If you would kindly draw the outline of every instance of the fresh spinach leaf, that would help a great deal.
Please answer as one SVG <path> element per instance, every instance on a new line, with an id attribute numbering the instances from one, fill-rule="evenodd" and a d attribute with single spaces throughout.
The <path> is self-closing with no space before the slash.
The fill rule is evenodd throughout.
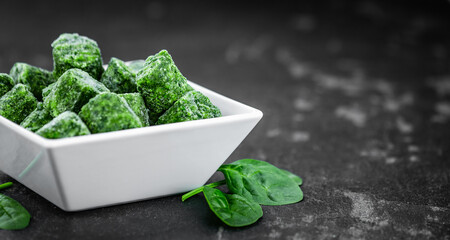
<path id="1" fill-rule="evenodd" d="M 11 230 L 17 230 L 22 229 L 28 226 L 31 217 L 27 210 L 17 201 L 5 195 L 0 194 L 0 229 Z"/>
<path id="2" fill-rule="evenodd" d="M 257 221 L 263 214 L 260 204 L 267 205 L 283 205 L 297 202 L 303 200 L 303 193 L 299 187 L 303 182 L 300 177 L 286 170 L 280 169 L 266 162 L 252 159 L 242 159 L 227 165 L 223 165 L 217 170 L 224 174 L 225 180 L 211 183 L 193 190 L 183 195 L 181 200 L 183 201 L 201 192 L 203 192 L 209 206 L 212 211 L 225 223 L 230 226 L 235 227 L 247 226 Z M 214 188 L 226 183 L 232 194 L 225 194 Z"/>
<path id="3" fill-rule="evenodd" d="M 12 186 L 12 182 L 7 182 L 0 185 L 0 190 L 7 188 L 11 186 Z"/>
<path id="4" fill-rule="evenodd" d="M 207 186 L 212 188 L 220 186 L 226 184 L 226 182 L 225 180 L 221 180 L 221 181 L 211 183 L 193 190 L 187 193 L 182 196 L 182 200 L 183 202 L 189 198 L 201 192 L 203 192 L 204 187 L 206 187 Z"/>
<path id="5" fill-rule="evenodd" d="M 252 159 L 242 159 L 226 165 L 222 165 L 218 170 L 224 174 L 228 187 L 231 192 L 253 200 L 258 203 L 264 205 L 282 205 L 294 203 L 301 201 L 303 198 L 303 194 L 296 180 L 289 176 L 282 170 L 266 162 Z"/>
<path id="6" fill-rule="evenodd" d="M 286 170 L 282 169 L 281 169 L 287 176 L 293 180 L 300 186 L 301 186 L 303 182 L 302 180 L 303 179 L 298 176 Z"/>
<path id="7" fill-rule="evenodd" d="M 252 224 L 262 217 L 263 214 L 261 206 L 256 202 L 236 194 L 224 194 L 218 189 L 213 188 L 206 186 L 203 189 L 203 193 L 210 208 L 223 222 L 232 227 L 239 227 L 246 226 Z"/>

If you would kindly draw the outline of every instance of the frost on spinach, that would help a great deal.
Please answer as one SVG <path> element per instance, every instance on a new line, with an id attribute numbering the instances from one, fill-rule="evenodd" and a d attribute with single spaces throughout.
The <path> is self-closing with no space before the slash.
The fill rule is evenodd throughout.
<path id="1" fill-rule="evenodd" d="M 0 98 L 0 115 L 18 124 L 20 124 L 37 106 L 37 100 L 34 96 L 29 90 L 28 86 L 21 84 L 17 84 L 8 92 Z"/>
<path id="2" fill-rule="evenodd" d="M 252 159 L 243 159 L 229 164 L 223 165 L 217 170 L 224 174 L 225 180 L 211 183 L 193 190 L 183 195 L 181 200 L 183 201 L 201 192 L 203 192 L 210 208 L 223 222 L 230 226 L 239 227 L 249 225 L 257 221 L 262 215 L 262 211 L 259 213 L 260 205 L 282 205 L 295 203 L 303 200 L 303 193 L 299 186 L 303 182 L 300 177 L 286 170 L 280 169 L 266 162 Z M 214 188 L 226 184 L 232 194 L 225 194 Z"/>
<path id="3" fill-rule="evenodd" d="M 9 230 L 17 230 L 22 229 L 27 227 L 29 223 L 31 217 L 29 213 L 20 203 L 13 199 L 5 195 L 0 194 L 0 229 Z M 8 187 L 13 184 L 9 182 L 4 184 L 0 185 L 0 189 Z"/>
<path id="4" fill-rule="evenodd" d="M 101 52 L 96 41 L 85 36 L 82 36 L 76 33 L 71 34 L 69 33 L 63 33 L 51 44 L 52 50 L 54 68 L 53 73 L 55 79 L 57 79 L 66 71 L 73 68 L 77 68 L 87 72 L 92 77 L 97 80 L 99 80 L 104 70 L 102 66 L 103 62 L 101 56 Z"/>
<path id="5" fill-rule="evenodd" d="M 208 204 L 211 209 L 216 215 L 220 219 L 229 226 L 236 227 L 246 226 L 252 224 L 262 217 L 263 214 L 261 206 L 257 203 L 253 201 L 241 196 L 237 194 L 224 194 L 218 189 L 213 188 L 206 186 L 203 190 L 204 195 Z"/>

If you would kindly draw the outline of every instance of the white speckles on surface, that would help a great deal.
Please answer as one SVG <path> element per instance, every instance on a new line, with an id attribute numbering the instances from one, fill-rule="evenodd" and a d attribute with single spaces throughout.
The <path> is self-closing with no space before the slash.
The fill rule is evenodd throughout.
<path id="1" fill-rule="evenodd" d="M 351 96 L 355 96 L 360 94 L 364 90 L 364 86 L 363 79 L 357 74 L 351 77 L 347 78 L 332 75 L 328 74 L 323 74 L 319 73 L 314 76 L 314 80 L 316 81 L 318 85 L 326 89 L 333 90 L 338 90 L 343 91 L 346 95 Z"/>
<path id="2" fill-rule="evenodd" d="M 396 126 L 399 131 L 404 134 L 408 134 L 412 132 L 413 132 L 414 128 L 412 124 L 408 122 L 403 118 L 401 117 L 397 117 L 396 120 Z"/>
<path id="3" fill-rule="evenodd" d="M 374 147 L 375 148 L 371 148 L 364 150 L 363 149 L 360 153 L 360 156 L 365 157 L 367 157 L 375 159 L 382 159 L 386 158 L 388 154 L 386 150 L 380 148 Z"/>
<path id="4" fill-rule="evenodd" d="M 302 216 L 302 221 L 307 223 L 311 223 L 313 222 L 315 218 L 314 215 L 307 215 L 303 217 Z"/>
<path id="5" fill-rule="evenodd" d="M 412 228 L 405 230 L 406 233 L 414 237 L 419 236 L 417 235 L 422 235 L 430 237 L 432 236 L 432 234 L 429 230 L 425 229 L 418 230 L 413 228 Z"/>
<path id="6" fill-rule="evenodd" d="M 267 222 L 265 223 L 268 227 L 272 227 L 275 226 L 281 228 L 279 229 L 284 229 L 296 227 L 298 224 L 293 219 L 293 222 L 284 220 L 280 217 L 276 217 L 276 219 L 275 220 L 271 222 Z"/>
<path id="7" fill-rule="evenodd" d="M 450 102 L 438 102 L 437 104 L 436 102 L 435 108 L 436 114 L 433 116 L 432 117 L 431 121 L 441 123 L 447 122 L 450 118 Z"/>
<path id="8" fill-rule="evenodd" d="M 276 61 L 285 66 L 292 78 L 297 79 L 299 79 L 311 73 L 312 71 L 310 67 L 308 65 L 293 57 L 291 53 L 286 49 L 276 49 L 275 55 Z"/>
<path id="9" fill-rule="evenodd" d="M 277 239 L 281 237 L 282 233 L 278 231 L 277 231 L 274 229 L 272 229 L 268 236 L 269 238 L 273 238 Z"/>
<path id="10" fill-rule="evenodd" d="M 347 191 L 343 193 L 346 197 L 350 198 L 352 202 L 352 209 L 350 215 L 353 217 L 365 222 L 376 223 L 377 219 L 374 213 L 374 206 L 372 201 L 370 197 L 365 194 Z"/>
<path id="11" fill-rule="evenodd" d="M 222 236 L 224 229 L 222 226 L 220 226 L 217 232 L 216 237 L 217 235 L 217 240 L 223 240 Z"/>
<path id="12" fill-rule="evenodd" d="M 242 50 L 243 46 L 239 43 L 236 43 L 232 44 L 226 49 L 225 54 L 225 59 L 227 63 L 232 64 L 236 63 L 241 55 Z"/>
<path id="13" fill-rule="evenodd" d="M 396 112 L 400 110 L 401 110 L 401 108 L 414 103 L 415 99 L 414 95 L 411 93 L 405 93 L 399 97 L 395 97 L 391 95 L 385 95 L 386 99 L 384 100 L 383 105 L 384 110 L 391 112 Z"/>
<path id="14" fill-rule="evenodd" d="M 409 157 L 409 161 L 412 162 L 418 162 L 419 161 L 419 157 L 415 155 L 413 155 Z"/>
<path id="15" fill-rule="evenodd" d="M 384 227 L 389 225 L 389 221 L 386 219 L 384 220 L 382 220 L 378 222 L 378 224 L 380 227 Z"/>
<path id="16" fill-rule="evenodd" d="M 273 128 L 275 129 L 269 129 L 266 133 L 266 137 L 271 138 L 273 138 L 279 136 L 281 133 L 281 129 L 277 128 Z"/>
<path id="17" fill-rule="evenodd" d="M 364 193 L 359 193 L 345 190 L 341 193 L 351 200 L 351 205 L 350 216 L 358 221 L 347 228 L 348 236 L 344 235 L 344 239 L 363 239 L 369 232 L 376 231 L 382 233 L 387 230 L 393 230 L 404 235 L 407 238 L 428 239 L 433 237 L 432 229 L 430 223 L 433 224 L 447 220 L 442 219 L 448 209 L 423 205 L 416 205 L 399 201 L 394 201 L 378 200 L 372 195 Z M 387 236 L 380 235 L 379 238 L 383 239 Z"/>
<path id="18" fill-rule="evenodd" d="M 394 88 L 391 83 L 385 80 L 381 79 L 378 80 L 373 82 L 373 88 L 384 95 L 393 95 L 394 91 Z"/>
<path id="19" fill-rule="evenodd" d="M 302 233 L 295 233 L 294 235 L 290 236 L 289 236 L 285 239 L 290 240 L 304 240 L 308 239 L 304 237 L 300 234 Z"/>
<path id="20" fill-rule="evenodd" d="M 419 147 L 415 145 L 409 145 L 408 148 L 408 152 L 415 153 L 420 151 Z"/>
<path id="21" fill-rule="evenodd" d="M 267 156 L 265 152 L 261 149 L 258 149 L 256 153 L 256 158 L 260 160 L 267 160 Z"/>
<path id="22" fill-rule="evenodd" d="M 296 110 L 300 111 L 304 111 L 304 112 L 313 110 L 314 106 L 315 105 L 311 102 L 305 99 L 301 98 L 298 98 L 294 100 L 294 106 Z"/>
<path id="23" fill-rule="evenodd" d="M 427 215 L 426 220 L 429 222 L 439 222 L 439 218 L 436 216 Z"/>
<path id="24" fill-rule="evenodd" d="M 383 104 L 383 108 L 387 111 L 392 112 L 398 112 L 396 111 L 400 110 L 400 106 L 399 102 L 394 100 L 395 99 L 386 99 Z"/>
<path id="25" fill-rule="evenodd" d="M 450 75 L 448 76 L 442 76 L 428 81 L 428 85 L 434 89 L 437 93 L 438 95 L 443 96 L 450 95 Z"/>
<path id="26" fill-rule="evenodd" d="M 435 206 L 430 206 L 430 209 L 434 212 L 439 212 L 447 210 L 446 209 L 441 207 Z"/>
<path id="27" fill-rule="evenodd" d="M 309 73 L 309 69 L 306 65 L 302 64 L 299 62 L 293 62 L 288 65 L 288 70 L 290 74 L 293 78 L 298 79 L 302 77 L 307 75 Z"/>
<path id="28" fill-rule="evenodd" d="M 292 141 L 295 142 L 304 142 L 309 141 L 310 137 L 310 134 L 308 132 L 298 131 L 294 131 L 292 134 Z"/>
<path id="29" fill-rule="evenodd" d="M 364 233 L 365 232 L 361 229 L 356 227 L 351 226 L 353 227 L 351 227 L 348 229 L 348 233 L 354 237 L 361 238 L 361 237 Z"/>
<path id="30" fill-rule="evenodd" d="M 393 164 L 397 162 L 397 158 L 393 157 L 388 157 L 388 159 L 387 157 L 385 161 L 386 163 L 387 164 Z"/>
<path id="31" fill-rule="evenodd" d="M 399 97 L 399 102 L 404 105 L 410 105 L 414 103 L 415 101 L 415 95 L 413 93 L 409 92 L 408 92 L 406 93 L 405 93 Z"/>
<path id="32" fill-rule="evenodd" d="M 246 43 L 242 41 L 238 41 L 232 44 L 226 49 L 225 54 L 225 60 L 230 64 L 236 64 L 239 60 L 244 59 L 250 61 L 255 61 L 263 58 L 264 53 L 268 50 L 272 43 L 271 37 L 266 36 L 260 36 L 250 43 Z"/>
<path id="33" fill-rule="evenodd" d="M 347 120 L 357 127 L 364 127 L 366 123 L 367 117 L 367 115 L 360 109 L 356 107 L 350 106 L 352 107 L 346 106 L 339 106 L 335 111 L 335 115 L 339 118 L 341 118 Z"/>
<path id="34" fill-rule="evenodd" d="M 264 53 L 269 47 L 272 43 L 272 41 L 270 37 L 266 36 L 260 36 L 253 42 L 248 46 L 246 48 L 245 53 L 244 51 L 245 57 L 249 60 L 256 60 L 262 58 L 262 57 Z"/>

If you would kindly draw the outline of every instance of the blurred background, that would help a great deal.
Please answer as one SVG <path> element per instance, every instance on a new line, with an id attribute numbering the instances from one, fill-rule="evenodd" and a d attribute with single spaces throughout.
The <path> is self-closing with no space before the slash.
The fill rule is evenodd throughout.
<path id="1" fill-rule="evenodd" d="M 51 42 L 64 32 L 76 32 L 96 40 L 101 49 L 105 65 L 112 56 L 125 60 L 144 59 L 162 49 L 167 49 L 183 74 L 192 81 L 263 111 L 265 117 L 227 161 L 248 158 L 262 159 L 298 174 L 304 179 L 305 200 L 298 204 L 282 207 L 264 208 L 264 217 L 256 225 L 241 231 L 225 227 L 211 215 L 200 197 L 182 204 L 176 196 L 73 214 L 63 212 L 24 187 L 6 192 L 31 210 L 34 219 L 30 228 L 20 233 L 0 232 L 0 238 L 30 237 L 48 239 L 65 237 L 96 236 L 134 237 L 183 238 L 180 233 L 190 231 L 196 238 L 205 239 L 249 238 L 316 239 L 341 238 L 444 238 L 450 231 L 450 1 L 446 0 L 425 1 L 321 0 L 317 1 L 40 1 L 0 1 L 0 72 L 8 72 L 14 63 L 19 61 L 52 70 Z M 12 181 L 8 176 L 0 173 L 0 180 Z M 178 213 L 164 215 L 170 209 Z M 219 180 L 221 175 L 214 175 L 212 180 Z M 182 219 L 197 219 L 187 223 Z"/>

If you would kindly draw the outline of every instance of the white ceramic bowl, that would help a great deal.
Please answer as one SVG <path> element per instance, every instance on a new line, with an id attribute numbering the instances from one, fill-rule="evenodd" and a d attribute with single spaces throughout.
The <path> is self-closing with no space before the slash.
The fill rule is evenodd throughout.
<path id="1" fill-rule="evenodd" d="M 75 211 L 147 199 L 185 192 L 203 185 L 251 131 L 263 116 L 261 111 L 230 99 L 193 83 L 189 82 L 192 87 L 206 95 L 222 111 L 223 117 L 133 129 L 54 140 L 46 139 L 0 116 L 0 170 L 12 177 L 62 209 L 68 211 Z"/>

